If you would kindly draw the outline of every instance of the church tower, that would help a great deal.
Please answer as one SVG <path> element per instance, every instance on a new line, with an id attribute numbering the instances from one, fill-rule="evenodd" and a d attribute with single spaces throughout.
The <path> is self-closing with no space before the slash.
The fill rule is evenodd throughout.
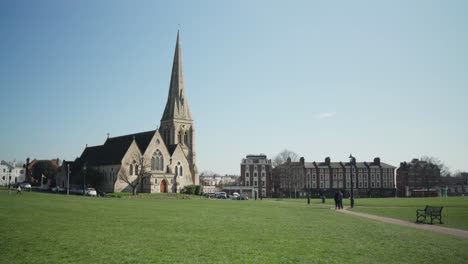
<path id="1" fill-rule="evenodd" d="M 179 31 L 177 37 L 170 83 L 168 97 L 165 109 L 161 120 L 160 129 L 159 129 L 165 143 L 168 147 L 172 145 L 180 145 L 184 152 L 190 165 L 194 184 L 199 184 L 198 175 L 196 164 L 195 139 L 195 131 L 191 114 L 185 94 L 185 88 L 182 65 L 182 58 Z"/>

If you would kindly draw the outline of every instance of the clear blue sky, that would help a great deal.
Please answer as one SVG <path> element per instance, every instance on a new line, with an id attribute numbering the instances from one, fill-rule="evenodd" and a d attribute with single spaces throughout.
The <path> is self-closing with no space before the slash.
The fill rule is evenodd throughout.
<path id="1" fill-rule="evenodd" d="M 400 162 L 425 155 L 438 157 L 454 170 L 468 170 L 468 1 L 168 1 L 34 1 L 2 0 L 0 4 L 0 132 L 0 159 L 50 158 L 73 159 L 80 155 L 86 144 L 99 145 L 105 141 L 107 132 L 114 136 L 155 129 L 159 123 L 166 101 L 178 24 L 181 24 L 181 38 L 187 97 L 197 129 L 198 166 L 200 170 L 239 174 L 239 163 L 246 154 L 265 153 L 271 157 L 287 147 L 310 161 L 320 161 L 329 155 L 333 161 L 346 161 L 350 152 L 360 161 L 381 157 L 382 161 L 398 166 Z"/>

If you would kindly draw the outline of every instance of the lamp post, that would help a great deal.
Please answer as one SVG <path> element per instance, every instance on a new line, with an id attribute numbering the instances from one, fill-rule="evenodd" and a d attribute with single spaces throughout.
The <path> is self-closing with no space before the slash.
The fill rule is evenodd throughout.
<path id="1" fill-rule="evenodd" d="M 83 176 L 83 195 L 84 195 L 86 194 L 85 189 L 86 183 L 85 185 L 86 172 L 87 168 L 87 164 L 85 161 L 83 168 L 84 171 Z"/>
<path id="2" fill-rule="evenodd" d="M 307 174 L 306 172 L 307 182 L 307 202 L 309 206 L 310 204 L 310 184 L 311 180 L 310 178 L 310 174 Z"/>
<path id="3" fill-rule="evenodd" d="M 69 195 L 69 185 L 70 171 L 70 167 L 68 163 L 67 166 L 67 195 Z"/>
<path id="4" fill-rule="evenodd" d="M 355 165 L 356 161 L 355 157 L 351 156 L 353 155 L 351 153 L 349 157 L 350 161 L 350 171 L 351 183 L 350 200 L 350 207 L 352 208 L 354 207 L 354 203 L 353 186 L 353 165 Z"/>

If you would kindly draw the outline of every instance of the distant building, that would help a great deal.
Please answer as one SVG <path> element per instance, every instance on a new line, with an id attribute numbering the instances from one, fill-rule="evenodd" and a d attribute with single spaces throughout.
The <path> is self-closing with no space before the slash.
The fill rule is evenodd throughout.
<path id="1" fill-rule="evenodd" d="M 24 181 L 25 181 L 25 170 L 24 166 L 20 166 L 15 162 L 9 162 L 2 160 L 0 163 L 0 185 L 3 186 L 7 186 L 10 184 L 20 183 Z"/>
<path id="2" fill-rule="evenodd" d="M 79 158 L 73 164 L 72 175 L 81 171 L 84 166 L 95 171 L 100 174 L 102 192 L 129 192 L 133 189 L 130 183 L 136 181 L 143 169 L 144 176 L 138 192 L 156 193 L 179 192 L 187 185 L 199 184 L 198 170 L 196 164 L 195 131 L 194 124 L 186 95 L 183 75 L 181 45 L 178 31 L 168 95 L 164 112 L 160 121 L 160 127 L 156 130 L 108 138 L 102 145 L 86 147 Z M 60 171 L 60 178 L 59 185 L 65 188 L 67 172 L 64 166 Z M 150 98 L 147 103 L 154 103 Z"/>
<path id="3" fill-rule="evenodd" d="M 440 187 L 440 182 L 441 178 L 439 166 L 425 161 L 421 161 L 417 159 L 413 159 L 410 163 L 402 162 L 397 170 L 397 183 L 398 195 L 402 197 L 419 196 L 431 196 L 436 195 L 437 191 Z"/>
<path id="4" fill-rule="evenodd" d="M 248 188 L 243 188 L 243 192 L 251 192 L 251 197 L 255 197 L 255 193 L 260 198 L 260 194 L 264 197 L 271 197 L 272 193 L 272 171 L 271 160 L 266 158 L 268 157 L 264 154 L 257 155 L 247 155 L 246 158 L 242 159 L 241 166 L 240 186 L 244 186 Z"/>
<path id="5" fill-rule="evenodd" d="M 395 194 L 395 167 L 391 165 L 381 162 L 380 158 L 376 158 L 371 162 L 357 162 L 353 165 L 348 162 L 331 162 L 331 158 L 327 157 L 324 162 L 305 162 L 304 158 L 300 158 L 300 162 L 292 162 L 289 158 L 286 163 L 280 165 L 275 168 L 273 174 L 275 196 L 296 198 L 301 197 L 306 197 L 308 189 L 310 187 L 311 197 L 325 196 L 332 197 L 336 191 L 343 191 L 349 194 L 352 186 L 355 197 L 393 197 Z"/>

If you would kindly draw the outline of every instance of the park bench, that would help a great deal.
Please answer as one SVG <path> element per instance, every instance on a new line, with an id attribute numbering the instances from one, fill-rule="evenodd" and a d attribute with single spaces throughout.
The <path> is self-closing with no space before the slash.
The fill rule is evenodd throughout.
<path id="1" fill-rule="evenodd" d="M 429 218 L 430 216 L 431 222 L 430 224 L 432 224 L 434 219 L 440 220 L 438 221 L 440 222 L 438 223 L 443 224 L 442 219 L 441 221 L 442 215 L 442 211 L 443 207 L 441 206 L 438 207 L 434 206 L 428 206 L 428 205 L 424 208 L 426 209 L 417 209 L 416 213 L 417 215 L 417 223 L 424 222 L 428 216 Z"/>

